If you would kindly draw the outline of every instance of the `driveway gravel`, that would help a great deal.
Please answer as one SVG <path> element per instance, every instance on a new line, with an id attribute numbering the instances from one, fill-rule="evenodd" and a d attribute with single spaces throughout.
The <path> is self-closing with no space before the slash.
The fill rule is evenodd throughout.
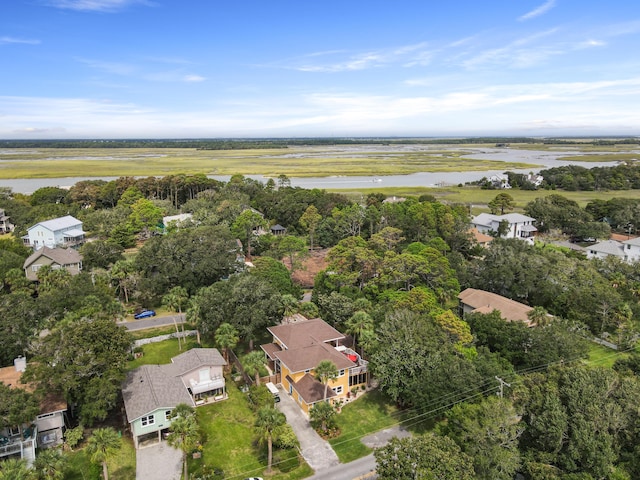
<path id="1" fill-rule="evenodd" d="M 178 450 L 169 446 L 165 441 L 156 444 L 143 447 L 138 449 L 136 453 L 137 466 L 136 467 L 136 480 L 180 480 L 182 471 L 182 453 Z"/>

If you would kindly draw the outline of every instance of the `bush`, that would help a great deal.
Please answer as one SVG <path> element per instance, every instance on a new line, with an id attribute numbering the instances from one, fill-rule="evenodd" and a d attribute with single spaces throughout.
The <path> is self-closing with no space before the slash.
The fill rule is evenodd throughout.
<path id="1" fill-rule="evenodd" d="M 289 472 L 295 469 L 300 465 L 300 461 L 297 449 L 295 448 L 290 448 L 285 450 L 280 450 L 275 453 L 273 457 L 273 465 L 279 470 L 284 473 Z"/>
<path id="2" fill-rule="evenodd" d="M 248 398 L 250 406 L 253 410 L 257 412 L 261 408 L 266 406 L 273 407 L 274 405 L 274 397 L 264 385 L 257 386 L 253 385 L 249 387 Z"/>

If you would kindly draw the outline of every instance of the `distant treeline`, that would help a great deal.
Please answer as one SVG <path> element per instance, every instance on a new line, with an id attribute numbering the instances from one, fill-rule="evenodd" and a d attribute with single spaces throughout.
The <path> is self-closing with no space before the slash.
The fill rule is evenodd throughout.
<path id="1" fill-rule="evenodd" d="M 580 166 L 572 165 L 552 168 L 540 171 L 540 173 L 543 177 L 545 186 L 571 191 L 616 190 L 640 189 L 640 163 L 634 162 L 626 162 L 610 167 L 596 167 L 588 169 Z"/>
<path id="2" fill-rule="evenodd" d="M 354 138 L 284 138 L 238 139 L 129 139 L 51 140 L 0 140 L 0 148 L 183 148 L 209 150 L 257 149 L 274 148 L 285 148 L 292 146 L 316 145 L 320 146 L 337 145 L 354 145 L 369 144 L 374 145 L 433 144 L 437 145 L 482 144 L 499 144 L 503 145 L 514 144 L 606 145 L 627 144 L 636 144 L 640 141 L 636 138 L 580 139 L 561 139 L 518 137 L 479 137 L 457 138 L 432 138 L 370 137 Z"/>

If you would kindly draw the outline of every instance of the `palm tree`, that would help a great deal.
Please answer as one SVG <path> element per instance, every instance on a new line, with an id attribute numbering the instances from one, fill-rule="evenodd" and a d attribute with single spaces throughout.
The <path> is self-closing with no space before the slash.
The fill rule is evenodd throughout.
<path id="1" fill-rule="evenodd" d="M 346 332 L 352 335 L 354 340 L 354 347 L 355 349 L 358 342 L 366 331 L 373 331 L 374 327 L 373 324 L 373 320 L 367 312 L 361 310 L 354 313 L 352 317 L 345 323 L 347 328 Z M 362 353 L 362 347 L 361 349 L 361 355 Z"/>
<path id="2" fill-rule="evenodd" d="M 171 412 L 171 418 L 174 419 L 178 417 L 187 417 L 195 415 L 195 409 L 189 405 L 184 403 L 179 403 Z"/>
<path id="3" fill-rule="evenodd" d="M 542 327 L 549 325 L 550 321 L 551 321 L 551 317 L 548 313 L 544 307 L 536 306 L 526 314 L 531 323 L 537 326 Z"/>
<path id="4" fill-rule="evenodd" d="M 324 400 L 326 400 L 328 391 L 328 386 L 329 382 L 334 380 L 338 378 L 339 373 L 337 368 L 335 364 L 329 360 L 324 360 L 319 362 L 315 369 L 315 375 L 318 380 L 325 385 L 324 396 Z"/>
<path id="5" fill-rule="evenodd" d="M 282 303 L 284 307 L 284 316 L 287 317 L 291 316 L 297 312 L 299 307 L 299 303 L 297 299 L 293 295 L 289 294 L 283 294 L 282 297 Z"/>
<path id="6" fill-rule="evenodd" d="M 313 425 L 317 428 L 319 422 L 322 430 L 322 431 L 326 433 L 329 425 L 333 425 L 336 413 L 334 406 L 329 403 L 325 402 L 318 402 L 313 405 L 310 411 L 310 418 Z"/>
<path id="7" fill-rule="evenodd" d="M 92 462 L 102 464 L 103 474 L 104 480 L 108 480 L 108 474 L 107 459 L 120 448 L 121 443 L 121 439 L 117 432 L 111 427 L 94 429 L 92 437 L 88 441 L 87 451 L 91 456 Z"/>
<path id="8" fill-rule="evenodd" d="M 286 423 L 286 418 L 283 413 L 270 406 L 266 406 L 259 409 L 255 425 L 262 441 L 266 440 L 268 448 L 268 464 L 266 473 L 271 474 L 272 460 L 273 455 L 272 448 L 273 437 L 277 435 L 281 428 Z"/>
<path id="9" fill-rule="evenodd" d="M 230 324 L 225 322 L 219 326 L 215 333 L 215 345 L 222 349 L 224 358 L 229 364 L 229 350 L 234 348 L 239 341 L 238 331 Z"/>
<path id="10" fill-rule="evenodd" d="M 38 480 L 62 480 L 64 476 L 65 458 L 59 449 L 50 448 L 41 451 L 37 456 L 34 463 L 34 467 Z"/>
<path id="11" fill-rule="evenodd" d="M 182 451 L 183 471 L 183 478 L 188 480 L 188 471 L 187 454 L 195 449 L 198 444 L 200 439 L 200 435 L 196 418 L 194 414 L 184 415 L 178 415 L 173 419 L 169 428 L 170 432 L 167 438 L 167 444 Z"/>
<path id="12" fill-rule="evenodd" d="M 176 286 L 163 296 L 162 300 L 162 304 L 174 311 L 178 311 L 181 315 L 183 306 L 187 306 L 189 301 L 189 296 L 188 292 L 185 287 Z"/>
<path id="13" fill-rule="evenodd" d="M 174 311 L 178 311 L 181 317 L 182 315 L 182 306 L 187 305 L 189 300 L 189 296 L 187 290 L 183 287 L 177 286 L 172 288 L 169 292 L 162 297 L 162 303 L 168 308 Z M 174 317 L 174 322 L 178 341 L 180 351 L 181 347 L 179 332 L 177 324 Z"/>
<path id="14" fill-rule="evenodd" d="M 260 386 L 260 369 L 265 363 L 265 357 L 264 353 L 258 350 L 256 350 L 251 352 L 245 356 L 242 363 L 245 370 L 249 375 L 255 375 L 255 382 L 256 386 Z"/>

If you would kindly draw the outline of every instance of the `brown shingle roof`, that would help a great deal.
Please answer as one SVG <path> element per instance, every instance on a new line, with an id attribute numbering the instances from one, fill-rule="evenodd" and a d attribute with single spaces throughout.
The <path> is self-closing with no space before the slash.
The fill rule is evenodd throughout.
<path id="1" fill-rule="evenodd" d="M 483 313 L 490 313 L 494 310 L 499 310 L 503 319 L 510 321 L 518 320 L 530 325 L 531 323 L 526 314 L 533 308 L 523 304 L 493 293 L 472 288 L 468 288 L 459 294 L 458 298 L 464 304 L 474 309 L 474 312 Z"/>
<path id="2" fill-rule="evenodd" d="M 299 348 L 315 344 L 344 339 L 344 335 L 329 325 L 323 320 L 318 318 L 279 326 L 269 327 L 268 330 L 272 335 L 282 342 L 287 349 L 292 349 Z"/>
<path id="3" fill-rule="evenodd" d="M 312 404 L 324 399 L 325 386 L 319 381 L 309 374 L 305 374 L 298 382 L 293 383 L 293 387 L 307 404 Z M 327 388 L 327 398 L 331 398 L 337 395 L 335 393 L 331 388 Z M 289 381 L 292 381 L 289 376 Z"/>
<path id="4" fill-rule="evenodd" d="M 82 255 L 77 251 L 72 249 L 50 248 L 45 246 L 35 252 L 25 260 L 23 268 L 27 268 L 34 262 L 42 256 L 44 256 L 50 259 L 54 262 L 60 265 L 71 265 L 80 263 L 82 260 Z"/>
<path id="5" fill-rule="evenodd" d="M 338 370 L 351 368 L 357 365 L 350 360 L 343 354 L 330 345 L 322 343 L 306 346 L 301 348 L 291 349 L 274 352 L 274 356 L 278 359 L 293 373 L 314 369 L 322 360 L 328 360 L 334 363 Z"/>

